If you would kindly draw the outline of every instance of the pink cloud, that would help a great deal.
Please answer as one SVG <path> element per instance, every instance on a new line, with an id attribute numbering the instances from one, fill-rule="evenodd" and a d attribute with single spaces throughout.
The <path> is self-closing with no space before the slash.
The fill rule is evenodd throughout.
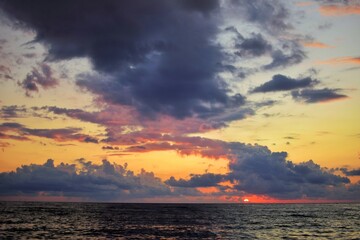
<path id="1" fill-rule="evenodd" d="M 358 5 L 347 6 L 339 5 L 325 5 L 319 7 L 319 11 L 322 15 L 327 16 L 339 16 L 355 14 L 360 14 L 360 6 Z"/>
<path id="2" fill-rule="evenodd" d="M 334 47 L 323 43 L 314 41 L 315 42 L 305 42 L 302 44 L 306 47 L 315 48 L 332 48 Z"/>
<path id="3" fill-rule="evenodd" d="M 337 64 L 360 64 L 360 57 L 338 57 L 340 58 L 335 58 L 327 60 L 322 61 L 318 61 L 318 64 L 328 64 L 332 65 Z"/>

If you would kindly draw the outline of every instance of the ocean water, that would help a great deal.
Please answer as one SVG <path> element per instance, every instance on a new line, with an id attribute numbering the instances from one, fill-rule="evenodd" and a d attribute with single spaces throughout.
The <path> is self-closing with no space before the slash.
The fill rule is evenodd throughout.
<path id="1" fill-rule="evenodd" d="M 360 204 L 129 204 L 95 203 L 64 203 L 24 202 L 0 202 L 0 239 L 7 239 L 360 239 Z"/>

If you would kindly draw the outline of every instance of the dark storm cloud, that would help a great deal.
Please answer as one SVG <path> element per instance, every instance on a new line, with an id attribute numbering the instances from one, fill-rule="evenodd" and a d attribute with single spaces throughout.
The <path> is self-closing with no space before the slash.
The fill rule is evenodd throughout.
<path id="1" fill-rule="evenodd" d="M 314 85 L 318 83 L 318 81 L 309 77 L 307 77 L 299 79 L 295 79 L 279 74 L 273 76 L 271 80 L 257 87 L 252 90 L 253 93 L 264 92 L 284 91 L 291 90 L 299 88 L 309 87 Z"/>
<path id="2" fill-rule="evenodd" d="M 36 37 L 34 41 L 42 43 L 48 48 L 47 61 L 65 60 L 80 57 L 88 57 L 99 74 L 91 76 L 84 75 L 78 79 L 78 85 L 99 96 L 105 101 L 113 103 L 134 106 L 144 114 L 164 113 L 180 118 L 191 116 L 198 116 L 202 117 L 217 114 L 232 106 L 232 98 L 224 81 L 217 76 L 219 65 L 224 57 L 220 47 L 213 42 L 218 31 L 214 18 L 212 14 L 218 5 L 218 1 L 170 1 L 160 0 L 148 1 L 144 0 L 91 2 L 82 0 L 53 2 L 40 0 L 30 2 L 16 1 L 2 2 L 1 7 L 20 27 L 36 30 Z M 32 81 L 24 81 L 23 87 L 31 91 L 36 90 L 38 86 Z"/>
<path id="3" fill-rule="evenodd" d="M 42 63 L 43 64 L 39 64 L 38 68 L 32 68 L 34 69 L 30 72 L 32 73 L 27 74 L 26 78 L 21 82 L 18 84 L 26 91 L 26 95 L 29 96 L 31 95 L 31 92 L 38 92 L 39 90 L 39 86 L 40 86 L 45 89 L 53 88 L 53 87 L 57 86 L 59 82 L 58 81 L 57 79 L 53 77 L 53 73 L 52 70 L 48 64 Z"/>
<path id="4" fill-rule="evenodd" d="M 147 172 L 143 170 L 138 174 L 126 169 L 126 164 L 124 166 L 113 164 L 104 159 L 99 165 L 88 162 L 82 159 L 78 160 L 79 168 L 74 164 L 66 164 L 62 163 L 56 166 L 53 160 L 50 159 L 42 165 L 33 164 L 29 165 L 24 165 L 13 172 L 8 172 L 0 173 L 0 195 L 5 196 L 28 195 L 36 195 L 45 192 L 51 196 L 80 197 L 86 200 L 115 200 L 120 201 L 126 199 L 140 197 L 148 197 L 170 195 L 175 194 L 158 178 L 156 178 L 152 172 Z"/>
<path id="5" fill-rule="evenodd" d="M 188 180 L 181 179 L 177 180 L 173 177 L 172 177 L 164 182 L 170 186 L 179 187 L 195 188 L 198 187 L 207 187 L 218 186 L 218 184 L 224 180 L 224 175 L 219 174 L 207 173 L 205 174 L 200 175 L 196 174 L 190 176 L 192 177 Z"/>
<path id="6" fill-rule="evenodd" d="M 209 12 L 219 7 L 219 1 L 217 0 L 178 0 L 179 2 L 184 8 L 197 11 L 202 12 L 204 13 Z"/>
<path id="7" fill-rule="evenodd" d="M 34 129 L 28 128 L 21 124 L 12 122 L 6 122 L 1 124 L 0 125 L 0 138 L 6 139 L 23 140 L 31 140 L 30 137 L 40 137 L 52 139 L 59 142 L 68 141 L 75 141 L 91 143 L 98 143 L 98 140 L 96 138 L 80 133 L 82 129 L 80 128 L 71 128 L 49 129 Z M 15 133 L 17 135 L 12 135 Z"/>
<path id="8" fill-rule="evenodd" d="M 342 94 L 337 93 L 341 91 L 341 89 L 333 89 L 325 88 L 323 89 L 307 89 L 295 91 L 292 91 L 292 97 L 297 101 L 301 101 L 307 103 L 313 103 L 324 102 L 346 98 L 349 96 Z"/>

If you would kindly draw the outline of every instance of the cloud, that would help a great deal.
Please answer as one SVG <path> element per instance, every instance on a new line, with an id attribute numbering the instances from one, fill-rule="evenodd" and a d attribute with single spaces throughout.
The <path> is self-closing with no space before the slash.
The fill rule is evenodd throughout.
<path id="1" fill-rule="evenodd" d="M 251 92 L 256 93 L 263 92 L 263 93 L 267 92 L 284 91 L 291 90 L 299 88 L 303 88 L 312 86 L 318 83 L 318 80 L 308 77 L 300 79 L 295 79 L 279 74 L 273 76 L 271 80 L 253 89 Z"/>
<path id="2" fill-rule="evenodd" d="M 272 34 L 276 34 L 292 28 L 291 24 L 288 22 L 289 12 L 287 8 L 280 1 L 276 0 L 255 0 L 251 1 L 243 0 L 231 1 L 236 7 L 236 12 L 248 21 L 255 23 L 268 32 Z"/>
<path id="3" fill-rule="evenodd" d="M 134 133 L 140 138 L 154 132 L 156 134 L 160 133 L 169 134 L 177 136 L 192 133 L 202 133 L 226 127 L 228 122 L 246 118 L 255 114 L 255 111 L 249 107 L 236 108 L 232 110 L 230 109 L 216 116 L 210 116 L 206 119 L 191 117 L 193 118 L 180 119 L 164 114 L 160 114 L 153 118 L 144 117 L 137 111 L 130 107 L 121 105 L 108 105 L 99 111 L 89 112 L 79 109 L 73 109 L 61 108 L 54 106 L 37 107 L 32 109 L 37 115 L 49 117 L 51 113 L 59 115 L 63 115 L 86 122 L 95 123 L 105 127 L 108 138 L 103 141 L 109 143 L 115 143 L 121 139 L 126 138 Z M 231 105 L 235 106 L 246 100 L 240 95 L 235 95 L 232 99 Z"/>
<path id="4" fill-rule="evenodd" d="M 314 41 L 312 42 L 303 42 L 303 44 L 305 47 L 316 48 L 333 48 L 332 46 L 319 42 Z"/>
<path id="5" fill-rule="evenodd" d="M 247 145 L 236 143 L 232 143 L 231 147 L 234 158 L 229 164 L 230 173 L 228 174 L 228 178 L 235 183 L 234 188 L 239 191 L 243 191 L 254 194 L 263 194 L 277 198 L 284 199 L 314 198 L 337 199 L 358 199 L 358 192 L 347 191 L 347 184 L 351 183 L 348 178 L 335 175 L 329 170 L 321 167 L 310 160 L 309 161 L 297 164 L 287 160 L 287 152 L 271 152 L 267 147 L 256 145 Z M 340 192 L 346 192 L 345 196 L 336 196 Z M 355 187 L 356 183 L 351 186 Z"/>
<path id="6" fill-rule="evenodd" d="M 11 144 L 7 142 L 0 142 L 0 149 L 1 147 L 3 152 L 4 152 L 4 148 L 6 148 L 10 146 L 11 146 Z"/>
<path id="7" fill-rule="evenodd" d="M 360 169 L 357 169 L 349 170 L 345 168 L 342 168 L 341 171 L 347 176 L 360 176 Z"/>
<path id="8" fill-rule="evenodd" d="M 246 22 L 251 24 L 253 30 L 258 29 L 260 30 L 256 33 L 251 33 L 249 37 L 246 38 L 233 26 L 224 29 L 231 32 L 236 35 L 235 54 L 247 59 L 264 56 L 270 56 L 271 62 L 255 70 L 269 70 L 288 67 L 300 63 L 306 58 L 306 54 L 300 42 L 302 37 L 298 35 L 294 35 L 291 31 L 293 28 L 290 22 L 290 13 L 286 6 L 283 2 L 276 0 L 265 1 L 265 0 L 248 1 L 244 0 L 239 0 L 237 1 L 232 1 L 233 4 L 228 12 L 232 12 L 237 21 L 239 17 L 244 19 Z M 253 70 L 250 72 L 257 72 Z"/>
<path id="9" fill-rule="evenodd" d="M 4 65 L 0 65 L 0 80 L 6 80 L 13 79 L 11 75 L 11 69 L 8 67 Z M 1 45 L 0 48 L 1 50 Z"/>
<path id="10" fill-rule="evenodd" d="M 295 3 L 295 5 L 301 7 L 311 6 L 315 3 L 314 2 L 310 2 L 306 1 L 307 2 L 299 2 Z"/>
<path id="11" fill-rule="evenodd" d="M 224 57 L 220 47 L 214 43 L 218 29 L 212 13 L 219 6 L 218 1 L 190 1 L 186 0 L 172 1 L 158 0 L 150 2 L 142 0 L 130 1 L 104 1 L 100 4 L 94 4 L 84 1 L 65 1 L 54 3 L 39 0 L 30 4 L 19 1 L 6 2 L 2 4 L 3 10 L 23 28 L 35 30 L 36 34 L 35 42 L 43 43 L 48 49 L 47 61 L 66 60 L 81 57 L 86 57 L 90 59 L 97 74 L 80 76 L 77 82 L 79 86 L 97 95 L 106 102 L 134 106 L 145 115 L 152 115 L 160 113 L 166 114 L 180 118 L 198 116 L 202 117 L 219 113 L 228 108 L 233 108 L 233 96 L 230 97 L 227 85 L 218 75 L 219 65 Z M 38 89 L 37 85 L 43 81 L 39 80 L 37 72 L 33 72 L 28 78 L 23 81 L 22 86 L 30 92 Z"/>
<path id="12" fill-rule="evenodd" d="M 299 101 L 307 103 L 312 103 L 325 102 L 347 98 L 348 96 L 343 94 L 337 93 L 341 91 L 341 89 L 334 89 L 324 88 L 322 89 L 308 89 L 293 91 L 291 93 L 293 98 L 297 101 Z"/>
<path id="13" fill-rule="evenodd" d="M 322 15 L 327 16 L 338 16 L 349 15 L 356 14 L 354 15 L 360 14 L 360 5 L 343 6 L 339 5 L 324 5 L 319 7 L 319 11 Z"/>
<path id="14" fill-rule="evenodd" d="M 268 53 L 272 51 L 272 46 L 265 40 L 261 34 L 256 34 L 254 32 L 250 38 L 243 38 L 243 36 L 240 40 L 241 42 L 236 44 L 235 46 L 236 50 L 235 54 L 241 57 L 256 57 L 261 56 Z"/>
<path id="15" fill-rule="evenodd" d="M 286 152 L 272 152 L 265 146 L 245 144 L 237 142 L 231 143 L 223 143 L 223 147 L 228 150 L 226 153 L 229 159 L 229 171 L 225 174 L 214 174 L 210 173 L 190 175 L 188 179 L 176 179 L 173 177 L 164 182 L 170 185 L 185 188 L 208 187 L 215 187 L 219 190 L 216 194 L 228 196 L 249 194 L 262 195 L 278 199 L 305 199 L 350 200 L 358 200 L 360 191 L 359 184 L 351 184 L 348 178 L 333 174 L 332 169 L 323 168 L 311 160 L 297 164 L 287 159 L 288 155 Z M 231 184 L 223 184 L 230 181 Z"/>
<path id="16" fill-rule="evenodd" d="M 90 122 L 107 126 L 116 126 L 129 125 L 130 123 L 134 124 L 138 122 L 139 115 L 137 112 L 130 108 L 122 106 L 107 106 L 107 108 L 100 111 L 94 112 L 88 112 L 82 109 L 78 109 L 62 108 L 54 106 L 45 106 L 40 108 L 38 107 L 33 108 L 33 110 L 38 112 L 45 111 L 46 114 L 51 113 L 58 115 L 64 115 L 71 118 L 86 122 Z"/>
<path id="17" fill-rule="evenodd" d="M 119 147 L 113 146 L 103 146 L 102 149 L 105 150 L 119 150 Z"/>
<path id="18" fill-rule="evenodd" d="M 21 140 L 26 141 L 30 140 L 30 137 L 40 137 L 52 139 L 59 142 L 70 141 L 75 141 L 93 143 L 98 143 L 98 140 L 96 138 L 80 133 L 81 128 L 70 128 L 48 129 L 34 129 L 28 128 L 21 124 L 13 122 L 6 122 L 1 124 L 0 125 L 0 138 L 5 139 Z"/>
<path id="19" fill-rule="evenodd" d="M 283 51 L 279 50 L 273 52 L 271 56 L 273 61 L 268 64 L 263 66 L 264 70 L 269 70 L 279 68 L 284 68 L 293 65 L 301 63 L 306 57 L 305 53 L 299 45 L 298 43 L 294 42 L 293 41 L 291 45 L 290 52 L 288 53 L 284 53 Z"/>
<path id="20" fill-rule="evenodd" d="M 21 82 L 19 82 L 19 84 L 26 92 L 26 96 L 31 96 L 31 92 L 38 92 L 39 90 L 39 86 L 40 86 L 44 89 L 46 89 L 53 88 L 59 84 L 58 79 L 57 79 L 53 77 L 53 73 L 49 65 L 42 63 L 43 64 L 39 64 L 38 68 L 34 67 L 31 73 L 27 74 L 26 78 Z"/>
<path id="21" fill-rule="evenodd" d="M 154 118 L 160 115 L 168 115 L 178 119 L 193 118 L 207 119 L 227 115 L 223 118 L 233 120 L 238 115 L 238 108 L 243 107 L 244 101 L 239 101 L 239 94 L 231 91 L 230 86 L 220 73 L 224 71 L 224 66 L 234 66 L 229 63 L 233 57 L 224 52 L 224 46 L 218 41 L 221 31 L 220 26 L 226 16 L 225 12 L 232 8 L 237 17 L 257 26 L 260 30 L 237 42 L 235 49 L 230 55 L 237 54 L 246 59 L 268 55 L 273 59 L 261 69 L 267 70 L 285 67 L 300 63 L 306 56 L 301 45 L 289 32 L 292 28 L 290 22 L 291 16 L 284 4 L 276 0 L 236 1 L 223 3 L 213 0 L 206 1 L 180 0 L 173 1 L 155 0 L 150 3 L 146 0 L 124 1 L 102 1 L 100 5 L 82 1 L 64 1 L 53 3 L 41 0 L 30 3 L 15 0 L 2 2 L 1 7 L 17 28 L 34 31 L 36 36 L 33 42 L 42 43 L 47 49 L 46 62 L 84 58 L 89 58 L 95 72 L 80 74 L 75 82 L 83 89 L 94 94 L 98 100 L 109 104 L 133 107 L 143 116 Z M 34 78 L 38 75 L 34 70 L 22 84 L 29 94 L 38 90 L 39 86 L 51 87 Z M 280 33 L 288 37 L 279 40 L 279 47 L 275 47 L 265 38 L 269 35 L 278 37 Z M 243 76 L 257 71 L 239 67 L 236 71 Z M 230 113 L 235 117 L 228 117 Z"/>
<path id="22" fill-rule="evenodd" d="M 42 165 L 33 164 L 29 165 L 24 165 L 13 172 L 8 172 L 0 173 L 0 196 L 22 196 L 26 195 L 35 196 L 45 192 L 47 196 L 79 197 L 83 200 L 90 200 L 107 201 L 112 200 L 123 201 L 133 198 L 166 196 L 167 195 L 174 195 L 173 191 L 151 172 L 147 172 L 143 170 L 137 174 L 129 170 L 124 166 L 113 164 L 104 159 L 101 164 L 97 165 L 83 159 L 77 161 L 78 165 L 62 163 L 56 166 L 53 160 L 49 159 Z"/>
<path id="23" fill-rule="evenodd" d="M 331 169 L 322 168 L 310 160 L 306 162 L 296 164 L 287 159 L 287 152 L 272 152 L 265 146 L 245 144 L 237 142 L 229 143 L 196 137 L 184 137 L 176 142 L 183 140 L 193 144 L 193 150 L 197 149 L 205 156 L 207 151 L 220 147 L 229 160 L 229 171 L 224 174 L 207 173 L 201 174 L 191 174 L 188 179 L 176 179 L 172 177 L 165 181 L 160 180 L 153 173 L 143 170 L 137 174 L 127 169 L 127 165 L 121 166 L 103 159 L 102 164 L 94 164 L 83 159 L 77 160 L 77 164 L 66 164 L 62 163 L 56 166 L 53 160 L 49 160 L 42 165 L 34 164 L 24 165 L 13 172 L 6 172 L 0 173 L 0 196 L 37 196 L 41 193 L 46 196 L 79 197 L 83 200 L 110 201 L 123 201 L 146 198 L 150 199 L 154 197 L 165 199 L 172 196 L 199 196 L 206 197 L 211 196 L 215 197 L 242 196 L 246 194 L 255 194 L 280 199 L 289 199 L 358 200 L 360 189 L 358 184 L 352 184 L 348 178 L 335 175 Z M 211 187 L 218 189 L 212 193 L 200 193 L 196 188 L 206 188 Z M 354 173 L 348 171 L 349 175 Z"/>
<path id="24" fill-rule="evenodd" d="M 328 64 L 332 65 L 339 64 L 360 64 L 360 57 L 341 57 L 339 58 L 335 58 L 327 60 L 317 62 L 319 63 L 317 64 Z"/>
<path id="25" fill-rule="evenodd" d="M 195 0 L 197 1 L 191 0 L 179 0 L 180 4 L 185 8 L 190 10 L 197 11 L 204 13 L 207 13 L 216 9 L 219 7 L 219 1 L 217 0 Z"/>
<path id="26" fill-rule="evenodd" d="M 9 106 L 2 106 L 0 110 L 0 114 L 1 118 L 5 119 L 12 118 L 16 118 L 23 117 L 24 115 L 27 111 L 26 107 L 24 105 L 22 106 L 15 105 L 11 105 Z"/>
<path id="27" fill-rule="evenodd" d="M 360 2 L 357 0 L 318 0 L 316 1 L 320 3 L 319 11 L 322 15 L 327 16 L 339 16 L 355 14 L 360 14 Z"/>
<path id="28" fill-rule="evenodd" d="M 192 188 L 203 187 L 207 187 L 218 186 L 218 184 L 224 180 L 224 175 L 220 174 L 206 173 L 207 174 L 198 175 L 200 174 L 195 174 L 191 175 L 190 179 L 188 180 L 181 179 L 177 180 L 173 177 L 172 177 L 164 182 L 170 186 L 179 187 Z"/>

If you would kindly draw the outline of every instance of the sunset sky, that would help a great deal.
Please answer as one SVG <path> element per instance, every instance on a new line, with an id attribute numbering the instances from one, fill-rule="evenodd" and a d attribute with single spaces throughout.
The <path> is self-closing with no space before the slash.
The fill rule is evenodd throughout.
<path id="1" fill-rule="evenodd" d="M 0 199 L 12 200 L 147 202 L 242 202 L 247 199 L 251 202 L 301 202 L 360 201 L 360 0 L 315 0 L 311 1 L 261 0 L 104 0 L 100 1 L 72 0 L 53 1 L 43 0 L 0 0 Z"/>

